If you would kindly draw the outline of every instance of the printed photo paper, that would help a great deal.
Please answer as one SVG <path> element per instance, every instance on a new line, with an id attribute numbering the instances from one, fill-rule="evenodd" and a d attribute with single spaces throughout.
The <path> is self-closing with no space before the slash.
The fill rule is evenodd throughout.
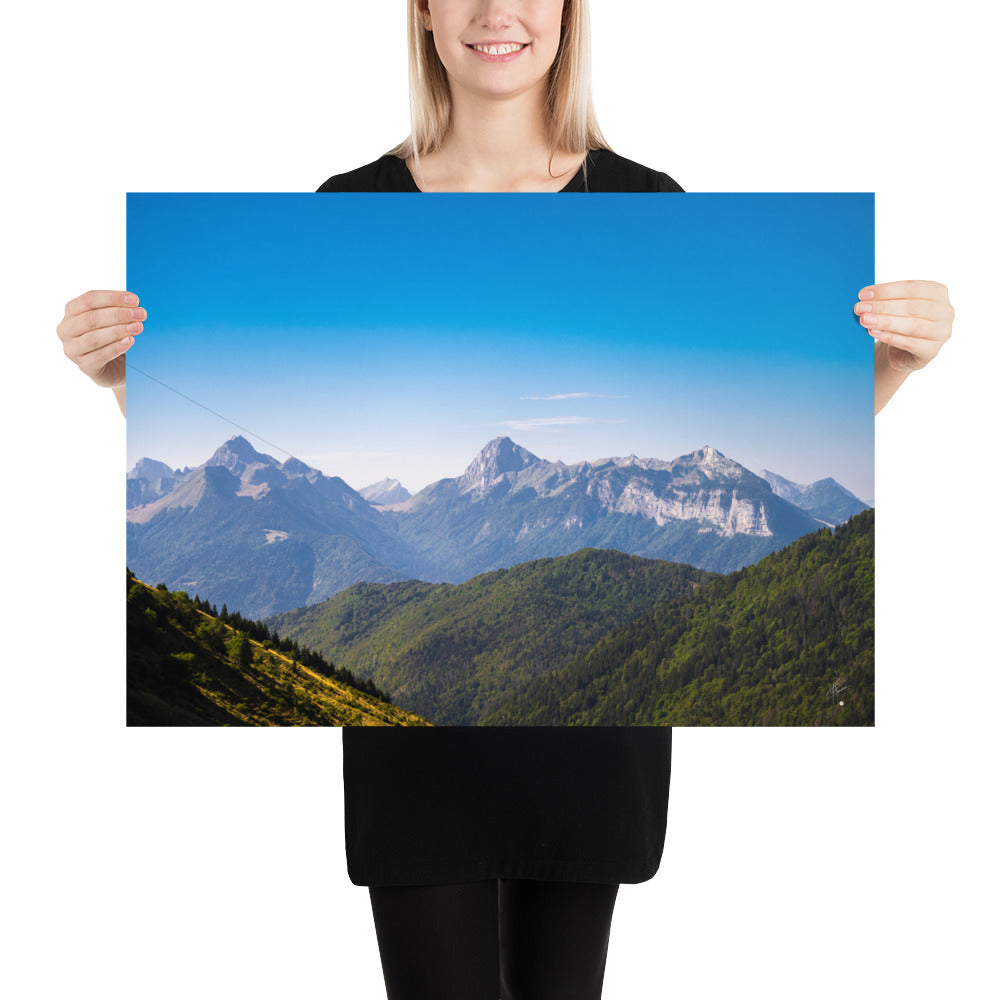
<path id="1" fill-rule="evenodd" d="M 127 591 L 128 725 L 370 725 L 531 726 L 873 725 L 874 721 L 874 520 L 872 340 L 851 311 L 859 289 L 873 281 L 874 200 L 872 194 L 337 195 L 128 195 L 128 281 L 150 317 L 128 356 Z"/>

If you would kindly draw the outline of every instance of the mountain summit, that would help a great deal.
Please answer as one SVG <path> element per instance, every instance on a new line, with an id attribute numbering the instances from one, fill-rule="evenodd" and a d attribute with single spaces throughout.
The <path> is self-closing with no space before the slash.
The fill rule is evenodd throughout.
<path id="1" fill-rule="evenodd" d="M 371 484 L 359 490 L 359 494 L 372 504 L 381 505 L 398 504 L 411 498 L 410 492 L 396 479 L 388 477 L 379 482 Z"/>
<path id="2" fill-rule="evenodd" d="M 768 483 L 775 494 L 813 515 L 829 527 L 841 523 L 868 507 L 865 503 L 830 477 L 823 478 L 810 484 L 797 483 L 766 469 L 759 474 Z"/>
<path id="3" fill-rule="evenodd" d="M 516 473 L 543 462 L 539 458 L 514 442 L 508 437 L 499 437 L 490 441 L 480 452 L 467 468 L 461 479 L 465 489 L 483 489 L 507 473 Z"/>
<path id="4" fill-rule="evenodd" d="M 212 456 L 204 465 L 209 466 L 221 466 L 240 476 L 248 466 L 259 465 L 275 466 L 278 464 L 274 458 L 257 452 L 247 440 L 239 435 L 235 435 L 218 448 Z"/>
<path id="5" fill-rule="evenodd" d="M 184 470 L 173 469 L 165 463 L 143 456 L 127 474 L 127 480 L 144 479 L 152 481 L 158 479 L 178 479 L 184 474 Z"/>

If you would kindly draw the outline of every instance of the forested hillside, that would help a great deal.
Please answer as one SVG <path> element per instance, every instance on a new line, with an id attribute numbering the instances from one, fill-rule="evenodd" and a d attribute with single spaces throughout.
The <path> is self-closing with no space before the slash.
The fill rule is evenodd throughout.
<path id="1" fill-rule="evenodd" d="M 529 682 L 518 696 L 480 721 L 486 725 L 872 725 L 874 721 L 874 510 L 869 508 L 832 531 L 824 529 L 808 535 L 752 565 L 668 601 L 626 627 L 616 630 L 555 674 Z"/>
<path id="2" fill-rule="evenodd" d="M 427 725 L 427 721 L 393 706 L 372 682 L 358 679 L 348 671 L 332 668 L 322 657 L 292 641 L 280 639 L 260 622 L 250 621 L 223 608 L 221 612 L 181 591 L 169 592 L 164 585 L 153 588 L 140 581 L 129 571 L 127 575 L 127 682 L 126 715 L 128 725 L 176 726 Z"/>
<path id="3" fill-rule="evenodd" d="M 718 575 L 682 564 L 631 557 L 615 551 L 586 549 L 567 556 L 537 560 L 482 575 L 459 585 L 421 583 L 359 584 L 320 604 L 275 616 L 266 622 L 280 634 L 310 645 L 338 666 L 374 681 L 395 700 L 438 724 L 471 725 L 497 709 L 529 679 L 557 670 L 611 631 L 631 621 L 671 597 L 689 594 Z"/>

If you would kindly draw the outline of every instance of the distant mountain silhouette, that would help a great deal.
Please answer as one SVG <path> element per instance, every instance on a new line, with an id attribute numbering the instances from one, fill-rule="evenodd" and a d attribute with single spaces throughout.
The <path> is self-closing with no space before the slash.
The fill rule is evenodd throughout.
<path id="1" fill-rule="evenodd" d="M 386 505 L 398 503 L 408 499 L 412 496 L 397 479 L 387 478 L 377 483 L 372 484 L 359 490 L 360 495 L 374 505 Z"/>

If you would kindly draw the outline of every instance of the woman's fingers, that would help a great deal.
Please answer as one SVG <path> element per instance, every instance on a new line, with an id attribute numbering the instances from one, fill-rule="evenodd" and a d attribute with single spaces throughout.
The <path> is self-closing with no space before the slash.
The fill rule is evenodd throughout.
<path id="1" fill-rule="evenodd" d="M 909 336 L 892 331 L 882 330 L 868 330 L 872 337 L 889 345 L 913 354 L 919 359 L 930 360 L 937 352 L 935 343 L 924 338 Z"/>
<path id="2" fill-rule="evenodd" d="M 906 316 L 862 316 L 861 321 L 867 328 L 871 336 L 892 348 L 910 353 L 911 358 L 895 357 L 899 363 L 892 366 L 900 370 L 922 368 L 936 356 L 944 342 L 937 324 L 933 323 L 928 320 L 916 319 Z"/>
<path id="3" fill-rule="evenodd" d="M 90 290 L 71 300 L 66 304 L 65 313 L 66 317 L 78 315 L 100 308 L 111 306 L 122 306 L 133 307 L 138 305 L 139 299 L 137 295 L 128 291 Z"/>
<path id="4" fill-rule="evenodd" d="M 140 319 L 133 319 L 127 314 L 123 316 L 105 315 L 101 326 L 78 334 L 71 334 L 63 340 L 65 355 L 76 361 L 85 355 L 131 335 L 136 335 L 142 332 L 143 324 Z M 145 317 L 145 310 L 131 310 Z M 106 313 L 117 313 L 117 310 L 102 310 Z M 96 313 L 91 313 L 86 316 L 96 317 Z"/>
<path id="5" fill-rule="evenodd" d="M 107 337 L 101 337 L 101 331 L 118 326 L 124 327 L 144 321 L 147 317 L 146 310 L 141 307 L 128 308 L 119 306 L 99 308 L 82 313 L 66 316 L 57 328 L 57 332 L 64 345 L 69 356 L 76 356 L 102 345 L 102 340 L 107 343 Z M 96 337 L 89 335 L 97 333 Z"/>
<path id="6" fill-rule="evenodd" d="M 914 317 L 938 322 L 949 321 L 953 317 L 954 311 L 947 300 L 929 299 L 880 299 L 868 301 L 859 301 L 854 308 L 855 313 L 862 317 L 866 315 L 892 315 Z"/>
<path id="7" fill-rule="evenodd" d="M 872 325 L 865 318 L 877 317 L 876 327 L 887 317 L 925 321 L 926 325 L 919 328 L 919 334 L 943 341 L 949 338 L 955 313 L 949 299 L 947 287 L 937 282 L 924 280 L 907 280 L 868 286 L 858 292 L 859 301 L 854 307 L 855 312 L 866 326 Z M 909 330 L 900 328 L 897 332 L 917 335 L 917 327 L 911 324 Z"/>
<path id="8" fill-rule="evenodd" d="M 65 354 L 86 374 L 99 385 L 106 387 L 123 385 L 125 376 L 124 354 L 132 346 L 135 337 L 143 331 L 143 321 L 147 318 L 146 310 L 138 305 L 138 296 L 128 291 L 112 290 L 91 290 L 67 302 L 63 318 L 56 330 Z"/>
<path id="9" fill-rule="evenodd" d="M 860 290 L 854 309 L 862 324 L 874 338 L 888 345 L 891 366 L 899 370 L 910 370 L 923 367 L 936 356 L 944 342 L 950 338 L 955 312 L 949 300 L 947 287 L 937 282 L 925 280 L 906 280 L 867 286 Z"/>
<path id="10" fill-rule="evenodd" d="M 874 314 L 870 313 L 861 316 L 860 321 L 869 331 L 880 330 L 896 333 L 910 337 L 931 340 L 938 340 L 938 325 L 937 321 L 904 315 Z"/>
<path id="11" fill-rule="evenodd" d="M 906 280 L 870 285 L 860 290 L 859 295 L 860 300 L 907 299 L 948 300 L 947 287 L 939 282 L 924 280 Z"/>

